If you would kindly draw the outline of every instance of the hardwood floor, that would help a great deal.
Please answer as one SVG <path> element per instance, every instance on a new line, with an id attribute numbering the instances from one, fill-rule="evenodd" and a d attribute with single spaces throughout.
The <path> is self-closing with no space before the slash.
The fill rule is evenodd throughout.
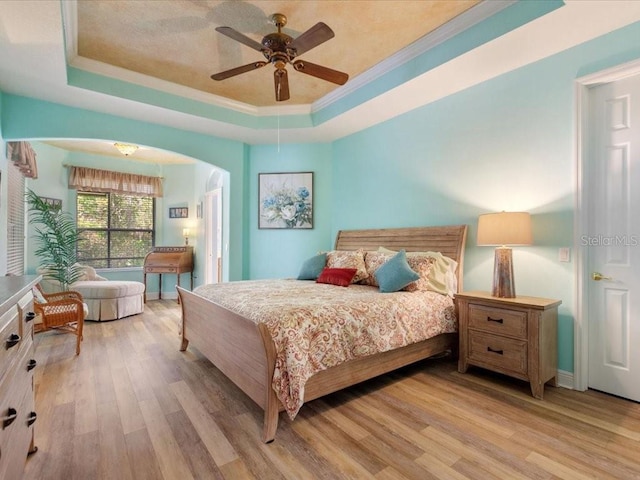
<path id="1" fill-rule="evenodd" d="M 304 406 L 293 423 L 282 413 L 275 443 L 261 444 L 262 412 L 196 351 L 179 352 L 178 321 L 181 309 L 174 301 L 148 301 L 144 314 L 112 322 L 87 322 L 80 357 L 75 355 L 75 336 L 49 332 L 36 335 L 36 409 L 36 444 L 40 449 L 28 459 L 24 479 L 274 479 L 281 478 L 304 479 L 373 478 L 378 479 L 640 479 L 640 405 L 593 391 L 583 393 L 546 386 L 544 402 L 531 397 L 528 384 L 477 369 L 458 375 L 455 362 L 448 358 L 426 361 L 312 402 Z"/>

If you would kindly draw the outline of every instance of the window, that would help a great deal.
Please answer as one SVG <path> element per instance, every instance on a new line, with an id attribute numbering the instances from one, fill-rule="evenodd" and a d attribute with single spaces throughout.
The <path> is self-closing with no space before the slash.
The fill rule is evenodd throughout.
<path id="1" fill-rule="evenodd" d="M 147 196 L 138 196 L 114 193 L 98 193 L 77 191 L 77 222 L 80 239 L 78 247 L 78 262 L 96 268 L 111 268 L 142 267 L 145 255 L 153 248 L 155 236 L 155 198 Z"/>

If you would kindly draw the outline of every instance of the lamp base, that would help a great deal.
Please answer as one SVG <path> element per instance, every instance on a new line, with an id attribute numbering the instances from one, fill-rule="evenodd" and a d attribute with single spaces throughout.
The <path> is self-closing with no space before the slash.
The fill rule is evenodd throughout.
<path id="1" fill-rule="evenodd" d="M 492 296 L 502 298 L 516 298 L 512 258 L 512 249 L 508 247 L 498 247 L 495 249 L 493 282 L 492 291 Z"/>

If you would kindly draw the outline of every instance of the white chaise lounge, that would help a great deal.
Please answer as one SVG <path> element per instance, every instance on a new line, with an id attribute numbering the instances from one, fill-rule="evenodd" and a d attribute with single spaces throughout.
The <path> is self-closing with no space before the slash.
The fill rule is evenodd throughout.
<path id="1" fill-rule="evenodd" d="M 95 268 L 84 266 L 85 274 L 82 279 L 72 284 L 68 289 L 80 292 L 88 309 L 88 313 L 85 319 L 96 321 L 114 320 L 144 312 L 144 298 L 145 286 L 142 282 L 130 281 L 109 280 L 96 274 Z M 58 283 L 44 278 L 40 284 L 45 293 L 50 293 L 62 290 Z"/>

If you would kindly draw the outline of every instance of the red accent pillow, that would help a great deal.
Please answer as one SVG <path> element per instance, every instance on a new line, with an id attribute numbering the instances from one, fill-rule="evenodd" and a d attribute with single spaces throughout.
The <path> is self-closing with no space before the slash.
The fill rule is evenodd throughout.
<path id="1" fill-rule="evenodd" d="M 339 286 L 348 287 L 356 274 L 357 269 L 353 268 L 331 268 L 325 267 L 315 282 L 320 283 L 331 284 Z"/>

